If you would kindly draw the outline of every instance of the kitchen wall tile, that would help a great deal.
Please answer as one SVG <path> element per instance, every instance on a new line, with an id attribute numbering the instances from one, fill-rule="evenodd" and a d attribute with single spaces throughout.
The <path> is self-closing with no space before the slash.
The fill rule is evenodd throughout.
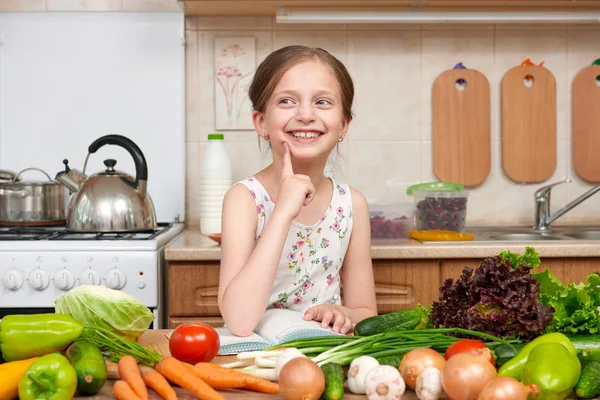
<path id="1" fill-rule="evenodd" d="M 398 182 L 415 183 L 419 181 L 420 176 L 421 146 L 420 142 L 386 142 L 366 141 L 362 142 L 350 141 L 348 148 L 349 157 L 348 168 L 348 183 L 358 189 L 368 199 L 379 199 L 385 201 L 393 201 L 396 195 Z M 386 186 L 386 181 L 394 182 L 390 191 Z"/>
<path id="2" fill-rule="evenodd" d="M 0 3 L 0 12 L 9 12 L 26 11 L 30 12 L 35 11 L 45 11 L 45 0 L 2 0 Z"/>
<path id="3" fill-rule="evenodd" d="M 351 139 L 362 140 L 409 141 L 419 140 L 421 135 L 420 106 L 419 96 L 421 84 L 420 31 L 400 30 L 396 31 L 348 31 L 348 59 L 347 66 L 355 84 L 355 111 L 356 117 L 353 122 L 355 135 Z"/>
<path id="4" fill-rule="evenodd" d="M 175 0 L 123 0 L 123 10 L 126 11 L 168 11 L 177 11 L 182 12 L 182 10 L 179 6 Z"/>
<path id="5" fill-rule="evenodd" d="M 333 30 L 282 30 L 276 29 L 273 33 L 273 50 L 290 45 L 304 45 L 312 47 L 321 47 L 329 52 L 345 63 L 347 62 L 346 51 L 346 32 Z"/>
<path id="6" fill-rule="evenodd" d="M 559 140 L 557 144 L 557 167 L 552 177 L 545 182 L 528 184 L 516 183 L 507 178 L 502 171 L 501 160 L 499 156 L 495 161 L 494 167 L 500 174 L 500 179 L 496 181 L 495 206 L 495 221 L 505 225 L 523 225 L 532 226 L 534 222 L 534 199 L 533 195 L 536 190 L 545 185 L 566 179 L 567 175 L 567 161 L 569 144 L 567 140 Z M 567 191 L 566 184 L 553 189 L 552 200 L 553 204 L 564 204 L 567 199 Z"/>
<path id="7" fill-rule="evenodd" d="M 235 17 L 219 16 L 210 17 L 206 16 L 199 16 L 189 21 L 189 29 L 206 30 L 230 31 L 232 30 L 241 31 L 272 30 L 272 18 L 267 16 L 233 16 Z"/>
<path id="8" fill-rule="evenodd" d="M 251 36 L 256 38 L 256 60 L 257 66 L 272 50 L 271 33 L 264 31 L 245 32 L 225 31 L 199 31 L 198 46 L 199 57 L 198 68 L 199 96 L 198 100 L 199 116 L 199 135 L 198 140 L 203 141 L 207 140 L 207 135 L 215 130 L 215 87 L 214 64 L 214 41 L 215 37 L 246 37 Z M 223 131 L 228 140 L 232 140 L 251 141 L 256 144 L 256 131 Z"/>
<path id="9" fill-rule="evenodd" d="M 196 142 L 186 142 L 186 178 L 186 198 L 185 202 L 186 222 L 191 225 L 199 225 L 200 212 L 199 207 L 199 196 L 200 192 L 199 177 L 199 144 Z"/>
<path id="10" fill-rule="evenodd" d="M 46 0 L 46 6 L 48 11 L 122 11 L 123 0 Z"/>
<path id="11" fill-rule="evenodd" d="M 525 59 L 529 58 L 537 65 L 544 60 L 544 66 L 554 75 L 556 82 L 557 128 L 557 139 L 562 140 L 568 139 L 569 135 L 568 122 L 568 95 L 570 84 L 567 74 L 567 30 L 565 26 L 559 25 L 549 29 L 497 29 L 496 34 L 495 59 L 496 83 L 499 86 L 504 76 L 508 70 L 521 64 Z M 501 124 L 501 117 L 497 123 Z M 500 136 L 502 131 L 498 127 Z"/>
<path id="12" fill-rule="evenodd" d="M 201 114 L 201 110 L 199 106 L 200 94 L 199 76 L 200 72 L 199 65 L 199 60 L 198 31 L 185 30 L 186 45 L 185 59 L 186 77 L 186 141 L 190 142 L 195 142 L 199 140 L 199 129 L 200 125 L 199 120 Z"/>
<path id="13" fill-rule="evenodd" d="M 422 123 L 422 140 L 432 140 L 432 109 L 431 105 L 432 99 L 432 87 L 435 80 L 443 72 L 454 67 L 458 62 L 462 62 L 467 68 L 476 69 L 486 76 L 492 87 L 494 67 L 493 48 L 493 31 L 486 29 L 474 29 L 469 30 L 459 29 L 455 30 L 442 30 L 422 31 L 422 89 L 421 93 Z"/>
<path id="14" fill-rule="evenodd" d="M 562 216 L 557 222 L 569 221 L 573 223 L 585 223 L 587 224 L 600 223 L 600 193 L 596 193 L 593 197 L 587 199 Z M 568 142 L 568 177 L 572 182 L 565 185 L 567 193 L 567 201 L 569 202 L 574 200 L 592 188 L 598 185 L 598 183 L 590 183 L 583 180 L 578 176 L 573 166 L 572 141 Z M 563 207 L 567 203 L 558 203 L 554 202 L 551 213 Z"/>

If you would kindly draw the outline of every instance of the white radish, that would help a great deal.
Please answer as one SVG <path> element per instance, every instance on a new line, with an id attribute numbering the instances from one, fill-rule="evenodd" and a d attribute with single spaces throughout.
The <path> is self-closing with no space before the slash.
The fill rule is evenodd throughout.
<path id="1" fill-rule="evenodd" d="M 381 365 L 369 371 L 365 377 L 365 388 L 368 400 L 400 400 L 402 397 L 406 389 L 405 383 L 398 369 L 388 365 Z"/>
<path id="2" fill-rule="evenodd" d="M 434 367 L 426 367 L 417 378 L 415 391 L 419 400 L 438 400 L 441 396 L 443 392 L 441 374 L 440 370 Z"/>
<path id="3" fill-rule="evenodd" d="M 275 369 L 277 379 L 279 379 L 280 372 L 284 365 L 291 360 L 298 357 L 307 357 L 296 348 L 288 348 L 279 355 L 276 362 Z"/>
<path id="4" fill-rule="evenodd" d="M 364 383 L 366 374 L 371 370 L 381 364 L 373 357 L 369 356 L 361 356 L 354 359 L 351 363 L 348 372 L 348 389 L 355 394 L 366 394 Z"/>

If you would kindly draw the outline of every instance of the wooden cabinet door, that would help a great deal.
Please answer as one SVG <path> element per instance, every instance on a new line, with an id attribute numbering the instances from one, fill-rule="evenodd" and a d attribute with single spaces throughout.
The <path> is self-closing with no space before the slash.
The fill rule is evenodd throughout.
<path id="1" fill-rule="evenodd" d="M 542 258 L 540 267 L 536 268 L 533 272 L 540 272 L 549 267 L 550 272 L 565 284 L 572 282 L 578 283 L 586 281 L 587 276 L 595 272 L 600 272 L 600 258 Z M 447 278 L 457 279 L 460 275 L 463 267 L 466 266 L 474 270 L 480 266 L 482 259 L 457 259 L 455 260 L 446 260 L 442 261 L 440 286 Z"/>
<path id="2" fill-rule="evenodd" d="M 202 323 L 207 324 L 214 327 L 221 327 L 225 324 L 221 317 L 170 317 L 169 320 L 168 326 L 171 330 L 182 324 L 187 323 Z"/>
<path id="3" fill-rule="evenodd" d="M 440 276 L 439 260 L 373 260 L 373 266 L 377 300 L 378 313 L 383 314 L 414 307 L 419 303 L 425 306 L 430 305 L 433 301 L 438 299 L 438 295 Z"/>
<path id="4" fill-rule="evenodd" d="M 218 299 L 219 268 L 220 264 L 219 261 L 205 261 L 201 262 L 191 262 L 187 263 L 183 262 L 169 263 L 168 270 L 168 313 L 169 317 L 209 317 L 219 316 Z"/>

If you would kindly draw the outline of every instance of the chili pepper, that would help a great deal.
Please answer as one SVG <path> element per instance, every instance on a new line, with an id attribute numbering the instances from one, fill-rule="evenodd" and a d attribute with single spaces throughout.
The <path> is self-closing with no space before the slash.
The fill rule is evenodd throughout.
<path id="1" fill-rule="evenodd" d="M 20 400 L 67 400 L 72 399 L 76 391 L 77 385 L 77 378 L 75 370 L 66 357 L 59 353 L 52 353 L 41 357 L 32 364 L 27 370 L 19 382 L 19 387 L 18 391 Z"/>
<path id="2" fill-rule="evenodd" d="M 498 376 L 509 376 L 521 381 L 523 369 L 533 349 L 542 344 L 551 343 L 559 344 L 563 346 L 567 349 L 568 353 L 576 357 L 577 356 L 577 352 L 571 341 L 564 334 L 557 332 L 544 334 L 536 338 L 523 347 L 517 354 L 517 355 L 504 364 L 498 371 Z"/>
<path id="3" fill-rule="evenodd" d="M 469 241 L 473 240 L 473 235 L 459 232 L 440 230 L 412 230 L 411 233 L 411 238 L 421 241 Z"/>
<path id="4" fill-rule="evenodd" d="M 7 361 L 21 360 L 43 355 L 62 350 L 79 337 L 84 327 L 70 316 L 58 314 L 32 314 L 30 315 L 9 315 L 4 317 L 0 323 L 0 348 L 3 358 Z"/>
<path id="5" fill-rule="evenodd" d="M 542 343 L 533 348 L 523 369 L 523 385 L 536 384 L 540 389 L 540 393 L 535 400 L 561 400 L 567 398 L 570 394 L 578 381 L 581 370 L 581 364 L 577 356 L 569 352 L 567 348 L 559 343 Z"/>

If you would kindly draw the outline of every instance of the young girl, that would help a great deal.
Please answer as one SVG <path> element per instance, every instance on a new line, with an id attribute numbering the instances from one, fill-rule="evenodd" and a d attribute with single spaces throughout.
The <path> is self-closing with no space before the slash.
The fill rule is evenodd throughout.
<path id="1" fill-rule="evenodd" d="M 232 333 L 241 336 L 250 335 L 267 308 L 285 308 L 303 312 L 305 320 L 321 321 L 323 328 L 332 325 L 332 331 L 346 333 L 360 320 L 377 314 L 370 248 L 370 224 L 367 202 L 357 190 L 323 175 L 330 152 L 345 138 L 352 115 L 351 109 L 354 92 L 352 80 L 343 64 L 325 50 L 300 46 L 288 46 L 273 52 L 258 67 L 248 93 L 253 107 L 253 122 L 260 139 L 271 146 L 274 161 L 255 175 L 233 186 L 226 195 L 223 203 L 222 246 L 218 304 L 226 325 Z M 343 303 L 341 289 L 343 283 Z"/>

